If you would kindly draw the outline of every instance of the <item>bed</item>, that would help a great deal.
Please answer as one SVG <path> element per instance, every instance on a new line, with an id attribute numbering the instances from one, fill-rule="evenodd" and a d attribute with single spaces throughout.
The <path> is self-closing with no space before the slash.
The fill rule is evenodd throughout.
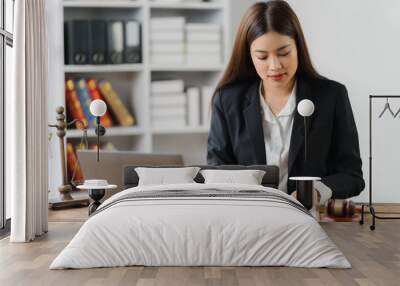
<path id="1" fill-rule="evenodd" d="M 124 170 L 124 178 L 125 190 L 107 199 L 84 224 L 72 240 L 52 262 L 49 269 L 112 267 L 138 265 L 151 266 L 276 266 L 309 267 L 350 268 L 350 263 L 309 212 L 294 198 L 276 189 L 279 170 L 273 166 L 220 166 L 219 169 L 260 169 L 265 170 L 261 185 L 251 185 L 232 183 L 205 183 L 200 172 L 194 179 L 194 183 L 142 186 L 138 185 L 139 178 L 135 170 L 136 166 L 127 166 Z M 210 166 L 199 166 L 202 170 L 218 168 Z"/>

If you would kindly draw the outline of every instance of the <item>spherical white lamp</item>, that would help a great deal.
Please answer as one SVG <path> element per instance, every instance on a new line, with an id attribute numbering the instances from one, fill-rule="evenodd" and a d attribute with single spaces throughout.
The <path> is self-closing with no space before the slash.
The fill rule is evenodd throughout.
<path id="1" fill-rule="evenodd" d="M 305 126 L 304 134 L 305 144 L 304 148 L 305 152 L 305 156 L 304 160 L 306 161 L 307 159 L 307 143 L 308 123 L 308 117 L 309 117 L 313 114 L 315 109 L 314 105 L 312 101 L 308 99 L 304 99 L 300 101 L 297 106 L 298 113 L 304 118 L 304 128 Z"/>
<path id="2" fill-rule="evenodd" d="M 99 117 L 103 116 L 106 112 L 107 111 L 107 107 L 106 103 L 103 100 L 99 99 L 95 99 L 97 100 L 93 100 L 90 105 L 90 111 L 94 116 Z"/>
<path id="3" fill-rule="evenodd" d="M 312 101 L 307 99 L 304 99 L 300 101 L 297 107 L 297 109 L 300 115 L 304 116 L 302 117 L 307 117 L 312 115 L 314 113 L 314 109 L 315 109 L 314 105 Z"/>
<path id="4" fill-rule="evenodd" d="M 104 127 L 100 124 L 100 117 L 104 115 L 107 111 L 107 107 L 106 103 L 102 100 L 98 99 L 91 101 L 90 107 L 90 111 L 96 118 L 96 122 L 97 126 L 96 127 L 95 132 L 97 136 L 97 161 L 99 161 L 99 156 L 100 140 L 100 136 L 104 135 L 106 131 Z"/>

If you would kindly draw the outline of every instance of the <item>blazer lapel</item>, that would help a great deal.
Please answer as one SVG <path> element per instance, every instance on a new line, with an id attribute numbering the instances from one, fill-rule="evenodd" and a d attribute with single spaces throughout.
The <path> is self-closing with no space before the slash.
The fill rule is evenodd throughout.
<path id="1" fill-rule="evenodd" d="M 304 119 L 298 112 L 296 107 L 293 125 L 292 131 L 289 151 L 288 166 L 288 173 L 290 176 L 295 160 L 297 156 L 300 151 L 304 152 Z M 300 101 L 304 99 L 308 99 L 314 102 L 312 99 L 313 97 L 311 93 L 311 88 L 307 82 L 301 77 L 298 76 L 296 86 L 296 106 Z M 309 117 L 309 131 L 313 116 Z"/>
<path id="2" fill-rule="evenodd" d="M 259 81 L 255 81 L 250 87 L 246 95 L 247 99 L 247 104 L 244 104 L 243 112 L 245 120 L 246 127 L 249 133 L 252 144 L 254 149 L 253 153 L 255 157 L 255 164 L 266 165 L 266 155 L 265 148 L 263 131 L 261 113 L 258 90 L 259 85 Z"/>

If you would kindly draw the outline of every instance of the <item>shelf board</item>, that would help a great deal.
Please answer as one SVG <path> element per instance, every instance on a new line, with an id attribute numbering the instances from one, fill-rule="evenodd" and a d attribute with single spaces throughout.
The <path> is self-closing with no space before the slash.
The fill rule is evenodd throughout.
<path id="1" fill-rule="evenodd" d="M 152 128 L 152 133 L 155 135 L 160 135 L 179 134 L 206 134 L 209 132 L 209 128 L 205 126 L 202 126 L 198 127 L 190 127 L 170 128 Z"/>
<path id="2" fill-rule="evenodd" d="M 135 72 L 142 71 L 143 69 L 143 64 L 118 64 L 114 65 L 64 65 L 64 72 L 69 73 L 76 73 L 91 72 L 95 73 L 112 72 Z"/>
<path id="3" fill-rule="evenodd" d="M 116 136 L 125 136 L 136 135 L 140 135 L 144 134 L 144 130 L 141 128 L 136 126 L 132 126 L 130 127 L 112 127 L 106 128 L 106 132 L 105 137 Z M 66 137 L 69 138 L 81 138 L 83 134 L 82 130 L 78 129 L 70 129 L 72 130 L 67 130 Z M 96 135 L 93 128 L 90 129 L 88 129 L 88 137 L 96 137 Z"/>
<path id="4" fill-rule="evenodd" d="M 81 7 L 102 8 L 138 8 L 143 7 L 144 3 L 143 1 L 139 1 L 119 0 L 115 1 L 95 0 L 80 0 L 82 1 L 74 0 L 64 0 L 63 2 L 63 6 L 66 7 L 78 8 Z"/>
<path id="5" fill-rule="evenodd" d="M 151 1 L 149 4 L 150 8 L 155 9 L 174 9 L 174 10 L 178 9 L 199 10 L 217 10 L 222 9 L 224 8 L 224 4 L 220 2 L 208 2 L 210 3 L 204 2 L 179 2 L 175 3 L 171 1 L 170 3 L 162 3 L 155 1 Z"/>
<path id="6" fill-rule="evenodd" d="M 64 65 L 64 72 L 69 73 L 78 73 L 91 72 L 95 73 L 116 72 L 137 72 L 145 70 L 143 64 L 121 64 L 119 65 Z M 150 66 L 151 71 L 188 71 L 192 72 L 203 71 L 222 71 L 225 67 L 222 65 L 204 66 L 194 65 L 164 65 L 154 64 Z"/>
<path id="7" fill-rule="evenodd" d="M 197 65 L 174 65 L 176 66 L 170 65 L 166 65 L 152 64 L 150 67 L 151 71 L 190 71 L 194 72 L 201 71 L 221 71 L 225 68 L 222 64 L 210 66 L 211 65 L 205 66 L 206 65 L 201 66 Z"/>

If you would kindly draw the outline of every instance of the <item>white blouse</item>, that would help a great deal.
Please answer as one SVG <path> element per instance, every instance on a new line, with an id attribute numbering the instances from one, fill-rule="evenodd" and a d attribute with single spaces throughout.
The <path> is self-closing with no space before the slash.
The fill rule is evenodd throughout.
<path id="1" fill-rule="evenodd" d="M 261 105 L 262 120 L 267 164 L 279 166 L 279 184 L 278 189 L 287 193 L 288 169 L 288 161 L 291 137 L 296 107 L 296 82 L 293 88 L 287 102 L 281 111 L 275 116 L 265 101 L 262 92 L 262 81 L 260 81 L 259 90 L 260 103 Z M 323 204 L 331 197 L 332 193 L 331 189 L 321 182 L 316 181 L 314 185 L 315 189 L 319 191 L 321 198 L 320 204 Z"/>
<path id="2" fill-rule="evenodd" d="M 259 90 L 261 109 L 263 121 L 262 125 L 263 129 L 265 146 L 267 164 L 279 166 L 279 184 L 278 189 L 287 192 L 288 168 L 288 159 L 293 122 L 296 106 L 296 83 L 294 86 L 286 104 L 276 117 L 265 102 L 262 92 L 262 81 L 260 81 Z"/>

